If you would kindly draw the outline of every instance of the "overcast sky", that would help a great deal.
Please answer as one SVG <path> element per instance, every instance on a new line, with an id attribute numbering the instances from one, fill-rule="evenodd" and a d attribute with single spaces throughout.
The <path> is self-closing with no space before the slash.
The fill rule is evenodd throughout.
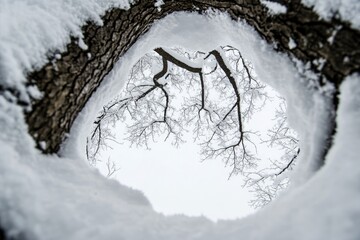
<path id="1" fill-rule="evenodd" d="M 199 146 L 193 143 L 191 136 L 189 135 L 187 142 L 178 148 L 174 147 L 169 143 L 159 139 L 158 143 L 151 144 L 151 150 L 136 147 L 130 148 L 128 143 L 121 144 L 111 143 L 112 149 L 102 153 L 102 158 L 104 162 L 110 157 L 121 169 L 113 176 L 123 184 L 142 191 L 148 198 L 156 211 L 166 214 L 185 214 L 191 216 L 203 215 L 213 220 L 222 219 L 232 219 L 246 216 L 255 210 L 248 205 L 253 195 L 246 188 L 242 188 L 242 181 L 241 176 L 234 176 L 228 179 L 231 168 L 225 168 L 220 159 L 201 161 L 200 150 Z M 273 102 L 269 101 L 262 111 L 254 115 L 250 123 L 251 127 L 265 134 L 267 129 L 271 128 L 275 107 L 280 102 L 275 99 Z M 261 159 L 276 158 L 280 153 L 276 150 L 267 148 L 265 144 L 258 144 L 258 155 Z M 115 130 L 119 140 L 124 132 L 124 124 L 119 123 Z"/>

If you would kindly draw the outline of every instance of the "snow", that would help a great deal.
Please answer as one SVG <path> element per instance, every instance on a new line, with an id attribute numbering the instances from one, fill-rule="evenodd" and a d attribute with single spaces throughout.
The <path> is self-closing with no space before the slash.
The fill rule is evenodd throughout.
<path id="1" fill-rule="evenodd" d="M 155 8 L 156 6 L 159 12 L 161 10 L 161 6 L 164 4 L 163 0 L 156 0 L 155 5 L 154 3 Z"/>
<path id="2" fill-rule="evenodd" d="M 277 53 L 257 36 L 256 32 L 244 23 L 231 21 L 228 16 L 215 12 L 209 12 L 208 16 L 186 13 L 173 14 L 158 22 L 135 44 L 118 63 L 89 101 L 74 123 L 68 141 L 62 146 L 61 157 L 54 155 L 42 155 L 35 147 L 34 141 L 28 134 L 22 108 L 0 96 L 0 183 L 2 187 L 0 197 L 0 224 L 11 237 L 45 240 L 68 239 L 148 239 L 165 240 L 180 239 L 284 239 L 359 239 L 360 235 L 360 192 L 359 188 L 360 170 L 359 156 L 360 128 L 358 121 L 360 114 L 360 75 L 354 74 L 346 79 L 340 89 L 340 103 L 337 118 L 338 125 L 333 147 L 326 159 L 326 164 L 318 171 L 316 166 L 324 141 L 324 134 L 329 128 L 327 121 L 331 112 L 325 90 L 319 91 L 309 88 L 309 84 L 287 56 Z M 300 135 L 301 151 L 297 173 L 293 177 L 296 184 L 276 201 L 256 214 L 242 220 L 212 222 L 202 217 L 166 216 L 155 212 L 142 193 L 105 178 L 96 170 L 89 167 L 85 159 L 85 148 L 86 138 L 99 109 L 120 91 L 133 64 L 144 54 L 159 46 L 166 47 L 180 46 L 189 49 L 208 51 L 226 43 L 238 48 L 246 59 L 252 62 L 260 79 L 272 86 L 286 98 L 288 105 L 288 117 L 291 125 Z M 26 99 L 25 72 L 45 64 L 47 51 L 63 50 L 71 35 L 81 39 L 80 27 L 88 19 L 101 23 L 99 16 L 110 6 L 128 7 L 128 1 L 79 1 L 75 4 L 70 1 L 40 1 L 2 0 L 0 12 L 0 52 L 1 86 L 16 87 Z"/>
<path id="3" fill-rule="evenodd" d="M 336 27 L 334 31 L 333 29 L 332 35 L 326 40 L 332 45 L 333 44 L 335 37 L 338 32 L 341 28 L 342 27 Z"/>
<path id="4" fill-rule="evenodd" d="M 263 0 L 261 0 L 261 3 L 266 6 L 269 10 L 269 13 L 274 15 L 279 14 L 283 14 L 287 12 L 287 10 L 286 6 L 279 4 L 281 3 L 269 1 Z"/>
<path id="5" fill-rule="evenodd" d="M 178 60 L 193 68 L 202 68 L 204 61 L 200 58 L 196 59 L 193 61 L 186 57 L 178 53 L 170 48 L 166 47 L 167 48 L 162 48 L 173 57 Z"/>
<path id="6" fill-rule="evenodd" d="M 310 7 L 313 7 L 316 12 L 323 18 L 329 20 L 334 17 L 342 19 L 350 22 L 353 28 L 360 29 L 360 1 L 356 0 L 325 0 L 327 1 L 321 0 L 302 0 L 303 4 Z"/>
<path id="7" fill-rule="evenodd" d="M 297 44 L 295 42 L 291 37 L 289 40 L 288 46 L 290 50 L 291 48 L 291 50 L 295 48 L 296 48 Z"/>
<path id="8" fill-rule="evenodd" d="M 117 7 L 125 9 L 129 8 L 132 1 L 124 0 L 114 0 L 98 1 L 94 0 L 80 1 L 75 1 L 13 0 L 1 0 L 0 15 L 0 83 L 7 88 L 15 88 L 20 91 L 21 97 L 24 102 L 29 102 L 29 97 L 24 84 L 26 80 L 24 73 L 40 67 L 48 61 L 47 52 L 64 51 L 72 36 L 78 39 L 78 44 L 83 49 L 88 48 L 82 39 L 81 26 L 88 21 L 92 21 L 100 25 L 103 24 L 100 16 L 104 14 L 106 10 L 112 7 Z"/>

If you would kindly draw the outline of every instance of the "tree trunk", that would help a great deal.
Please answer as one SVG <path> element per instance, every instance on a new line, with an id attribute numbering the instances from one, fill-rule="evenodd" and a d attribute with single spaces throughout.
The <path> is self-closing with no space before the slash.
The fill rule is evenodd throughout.
<path id="1" fill-rule="evenodd" d="M 319 84 L 324 84 L 326 79 L 335 85 L 336 90 L 344 77 L 360 69 L 360 52 L 353 51 L 360 48 L 360 32 L 350 28 L 349 24 L 336 19 L 329 21 L 321 20 L 317 14 L 311 9 L 300 4 L 300 0 L 276 0 L 287 7 L 287 13 L 272 16 L 268 14 L 267 8 L 255 0 L 239 0 L 235 1 L 227 0 L 218 1 L 200 0 L 194 0 L 164 1 L 160 11 L 154 6 L 154 2 L 142 0 L 133 5 L 130 10 L 111 9 L 103 16 L 104 26 L 98 26 L 90 22 L 83 27 L 84 41 L 88 45 L 88 50 L 82 50 L 78 45 L 75 38 L 67 47 L 67 51 L 62 53 L 60 59 L 50 58 L 48 64 L 28 75 L 29 83 L 38 87 L 45 94 L 42 99 L 33 101 L 33 109 L 25 114 L 30 133 L 40 148 L 40 142 L 46 142 L 46 147 L 42 150 L 47 153 L 56 153 L 59 148 L 76 117 L 96 89 L 115 64 L 138 39 L 142 35 L 149 30 L 155 20 L 160 19 L 173 12 L 186 11 L 197 12 L 201 15 L 207 9 L 212 8 L 228 13 L 233 20 L 243 19 L 256 30 L 262 38 L 274 45 L 277 51 L 288 53 L 305 63 L 310 63 L 313 71 L 319 75 Z M 297 46 L 292 49 L 288 47 L 290 39 L 295 40 Z M 325 64 L 321 69 L 317 64 L 317 59 L 325 59 Z M 332 44 L 327 41 L 340 26 Z M 338 99 L 334 95 L 334 107 L 336 108 Z M 48 55 L 55 56 L 55 52 Z M 331 137 L 329 133 L 329 146 Z M 348 57 L 348 61 L 343 60 Z"/>

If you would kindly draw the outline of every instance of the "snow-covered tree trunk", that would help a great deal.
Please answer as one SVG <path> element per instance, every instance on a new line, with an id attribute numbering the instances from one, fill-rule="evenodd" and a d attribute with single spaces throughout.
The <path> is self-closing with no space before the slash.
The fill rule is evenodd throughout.
<path id="1" fill-rule="evenodd" d="M 34 100 L 32 110 L 26 114 L 30 132 L 40 147 L 40 142 L 46 142 L 44 152 L 51 153 L 57 152 L 59 148 L 76 117 L 92 94 L 115 64 L 142 35 L 149 30 L 156 20 L 160 19 L 173 12 L 186 11 L 196 12 L 203 14 L 210 9 L 214 9 L 228 13 L 234 21 L 245 21 L 253 27 L 263 39 L 272 44 L 277 51 L 287 53 L 293 58 L 299 60 L 317 74 L 320 85 L 328 81 L 334 84 L 336 90 L 345 76 L 360 69 L 360 53 L 353 50 L 360 49 L 360 32 L 351 28 L 349 24 L 336 19 L 329 21 L 323 20 L 311 9 L 301 4 L 300 0 L 284 1 L 274 1 L 286 6 L 287 10 L 277 14 L 272 14 L 266 6 L 255 0 L 219 1 L 181 0 L 179 1 L 165 1 L 160 7 L 156 7 L 154 1 L 137 1 L 129 10 L 113 9 L 107 12 L 103 17 L 103 25 L 99 26 L 91 22 L 83 27 L 84 45 L 74 38 L 68 46 L 66 52 L 49 52 L 49 63 L 36 71 L 28 74 L 29 83 L 37 86 L 45 95 L 39 100 Z M 338 102 L 335 91 L 334 98 L 334 110 Z M 329 145 L 332 133 L 329 133 Z"/>
<path id="2" fill-rule="evenodd" d="M 13 25 L 11 15 L 31 8 L 30 3 L 24 1 L 22 5 L 16 2 L 12 8 L 5 8 L 12 1 L 4 1 L 1 5 L 2 23 L 9 25 L 1 29 L 1 40 L 6 43 L 1 45 L 0 64 L 1 136 L 2 153 L 1 184 L 5 189 L 1 194 L 0 239 L 13 235 L 20 239 L 32 234 L 39 237 L 44 231 L 50 234 L 55 228 L 60 230 L 60 235 L 68 231 L 59 228 L 59 221 L 68 221 L 65 227 L 77 222 L 83 222 L 83 213 L 89 212 L 87 208 L 75 208 L 84 202 L 76 201 L 69 207 L 67 201 L 64 208 L 59 203 L 63 198 L 69 200 L 87 193 L 91 187 L 108 186 L 102 178 L 96 184 L 85 182 L 89 178 L 94 178 L 95 173 L 88 171 L 79 172 L 77 162 L 63 158 L 64 161 L 47 161 L 44 169 L 36 170 L 46 162 L 33 160 L 39 158 L 50 159 L 50 157 L 31 152 L 26 149 L 31 144 L 23 133 L 25 128 L 17 105 L 15 110 L 6 100 L 24 107 L 28 128 L 38 147 L 46 153 L 54 153 L 58 152 L 74 121 L 89 99 L 113 68 L 116 62 L 121 62 L 122 58 L 135 43 L 141 43 L 141 37 L 159 20 L 172 13 L 188 11 L 203 15 L 212 9 L 227 13 L 235 21 L 244 21 L 254 29 L 264 41 L 273 46 L 276 51 L 287 54 L 299 68 L 299 73 L 308 78 L 308 70 L 313 73 L 309 86 L 322 92 L 321 86 L 330 83 L 334 86 L 332 98 L 334 113 L 336 112 L 339 102 L 338 96 L 340 85 L 345 78 L 355 72 L 360 72 L 360 23 L 354 29 L 351 24 L 344 21 L 344 13 L 335 12 L 332 18 L 325 20 L 318 15 L 317 11 L 305 6 L 300 2 L 317 2 L 310 0 L 174 0 L 135 0 L 128 10 L 117 8 L 110 9 L 102 17 L 102 24 L 88 22 L 82 27 L 83 39 L 72 38 L 65 51 L 55 50 L 68 39 L 58 33 L 80 35 L 66 24 L 50 34 L 61 39 L 60 43 L 46 45 L 51 37 L 35 37 L 51 29 L 41 28 L 42 16 L 36 18 L 38 13 L 51 9 L 57 1 L 42 1 L 49 5 L 34 13 L 35 17 L 23 19 L 36 19 L 36 23 L 27 29 L 28 25 L 21 21 Z M 358 209 L 357 199 L 352 197 L 333 202 L 333 188 L 359 196 L 356 186 L 357 168 L 353 166 L 358 155 L 356 151 L 358 135 L 357 129 L 353 130 L 357 123 L 358 113 L 351 103 L 357 101 L 359 89 L 353 88 L 358 77 L 352 77 L 347 85 L 342 87 L 342 96 L 339 109 L 343 106 L 343 110 L 338 112 L 342 122 L 338 120 L 340 136 L 333 154 L 328 155 L 333 166 L 328 167 L 328 172 L 319 177 L 317 186 L 309 190 L 303 189 L 297 194 L 307 193 L 306 197 L 292 204 L 300 204 L 301 211 L 306 205 L 306 213 L 297 218 L 290 219 L 288 224 L 294 224 L 284 238 L 303 231 L 310 235 L 314 229 L 323 234 L 327 231 L 329 222 L 342 226 L 334 232 L 341 233 L 350 232 L 346 221 L 337 221 L 337 217 L 348 220 L 352 212 Z M 332 143 L 332 137 L 336 131 L 335 113 L 327 120 L 331 126 L 323 143 L 322 159 L 314 165 L 321 166 Z M 74 176 L 79 174 L 81 181 L 70 181 L 74 186 L 79 185 L 79 193 L 61 181 L 63 171 Z M 31 109 L 27 101 L 22 98 L 23 90 L 29 94 L 38 87 L 44 96 L 32 100 Z M 48 63 L 42 66 L 43 53 L 41 49 L 29 53 L 42 53 L 34 57 L 26 51 L 30 48 L 37 48 L 43 45 L 48 49 L 53 49 L 47 53 Z M 290 204 L 289 211 L 275 211 L 280 215 L 270 214 L 271 219 L 297 215 L 290 211 L 295 208 Z M 54 17 L 61 21 L 67 10 L 73 15 L 77 5 L 66 5 L 66 0 L 62 6 L 72 6 L 69 8 L 60 8 L 64 13 Z M 97 197 L 85 199 L 90 202 L 89 207 L 96 206 L 107 207 L 107 200 L 98 204 Z M 127 205 L 121 205 L 121 211 L 112 211 L 113 205 L 106 209 L 105 213 L 122 214 Z M 79 209 L 79 220 L 67 219 L 74 209 Z M 95 19 L 100 11 L 90 11 L 84 19 Z M 135 232 L 140 232 L 143 222 L 132 219 L 129 224 L 140 222 L 138 228 L 130 228 Z M 313 200 L 313 195 L 317 197 L 324 196 L 310 208 L 307 203 Z M 126 189 L 121 194 L 108 197 L 112 200 L 124 194 L 125 201 L 128 193 Z M 68 22 L 76 25 L 75 30 L 83 23 L 81 19 Z M 139 203 L 147 207 L 149 202 L 141 195 Z M 278 228 L 271 231 L 269 227 L 263 231 L 264 236 L 271 232 L 279 232 Z M 55 215 L 52 211 L 60 214 L 54 222 L 47 224 Z M 27 70 L 27 82 L 23 81 L 21 74 Z M 65 165 L 61 172 L 51 172 L 61 165 Z M 341 164 L 345 166 L 337 174 L 333 173 Z M 34 31 L 34 34 L 24 35 L 18 33 Z M 109 192 L 116 188 L 109 187 L 103 192 Z M 33 212 L 29 203 L 36 203 Z M 318 219 L 326 228 L 319 228 Z M 29 35 L 17 42 L 15 38 Z M 298 195 L 293 195 L 290 200 L 299 199 Z M 35 64 L 38 69 L 29 73 Z M 33 46 L 35 38 L 40 46 Z M 89 226 L 95 226 L 89 217 Z M 36 212 L 40 207 L 44 207 L 44 211 Z M 324 185 L 325 180 L 335 180 Z M 323 209 L 337 210 L 329 213 Z M 20 51 L 11 51 L 18 48 L 25 48 Z M 38 228 L 39 224 L 44 224 L 43 229 Z M 128 226 L 120 221 L 119 226 Z M 351 230 L 358 229 L 355 223 Z M 346 139 L 347 134 L 352 135 L 350 139 Z M 105 1 L 107 6 L 113 1 Z M 25 85 L 18 88 L 17 83 Z M 322 206 L 322 212 L 316 212 Z M 302 219 L 299 223 L 293 219 Z M 348 124 L 351 128 L 345 128 Z"/>

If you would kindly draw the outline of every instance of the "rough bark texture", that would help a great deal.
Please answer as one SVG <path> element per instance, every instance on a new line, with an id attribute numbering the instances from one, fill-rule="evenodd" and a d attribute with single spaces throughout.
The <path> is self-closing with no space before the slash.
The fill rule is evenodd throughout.
<path id="1" fill-rule="evenodd" d="M 65 136 L 79 112 L 107 74 L 110 72 L 116 61 L 121 60 L 121 56 L 151 27 L 155 20 L 160 19 L 173 12 L 180 11 L 194 11 L 202 13 L 209 8 L 217 9 L 228 13 L 235 20 L 244 20 L 253 27 L 267 41 L 273 44 L 278 51 L 286 52 L 305 63 L 310 63 L 311 69 L 319 74 L 320 85 L 327 79 L 338 87 L 344 77 L 360 69 L 360 32 L 350 28 L 349 24 L 334 19 L 329 22 L 322 20 L 310 9 L 300 4 L 300 0 L 286 1 L 275 0 L 287 6 L 287 13 L 273 16 L 269 15 L 267 8 L 255 0 L 220 1 L 202 0 L 181 0 L 177 1 L 166 1 L 161 7 L 161 11 L 154 7 L 154 1 L 139 1 L 128 10 L 112 9 L 103 16 L 104 25 L 100 27 L 90 22 L 83 28 L 86 44 L 90 47 L 86 51 L 79 48 L 75 38 L 67 47 L 67 51 L 61 54 L 61 60 L 49 59 L 49 63 L 41 69 L 28 75 L 29 83 L 35 85 L 45 94 L 42 99 L 34 101 L 32 111 L 26 113 L 30 133 L 35 139 L 38 144 L 43 141 L 47 144 L 43 152 L 52 153 L 57 152 Z M 294 40 L 297 46 L 293 49 L 289 49 L 290 38 Z M 328 40 L 336 29 L 339 29 L 332 43 Z M 321 68 L 317 59 L 324 59 L 325 63 Z M 334 100 L 335 107 L 337 103 L 336 97 Z"/>

